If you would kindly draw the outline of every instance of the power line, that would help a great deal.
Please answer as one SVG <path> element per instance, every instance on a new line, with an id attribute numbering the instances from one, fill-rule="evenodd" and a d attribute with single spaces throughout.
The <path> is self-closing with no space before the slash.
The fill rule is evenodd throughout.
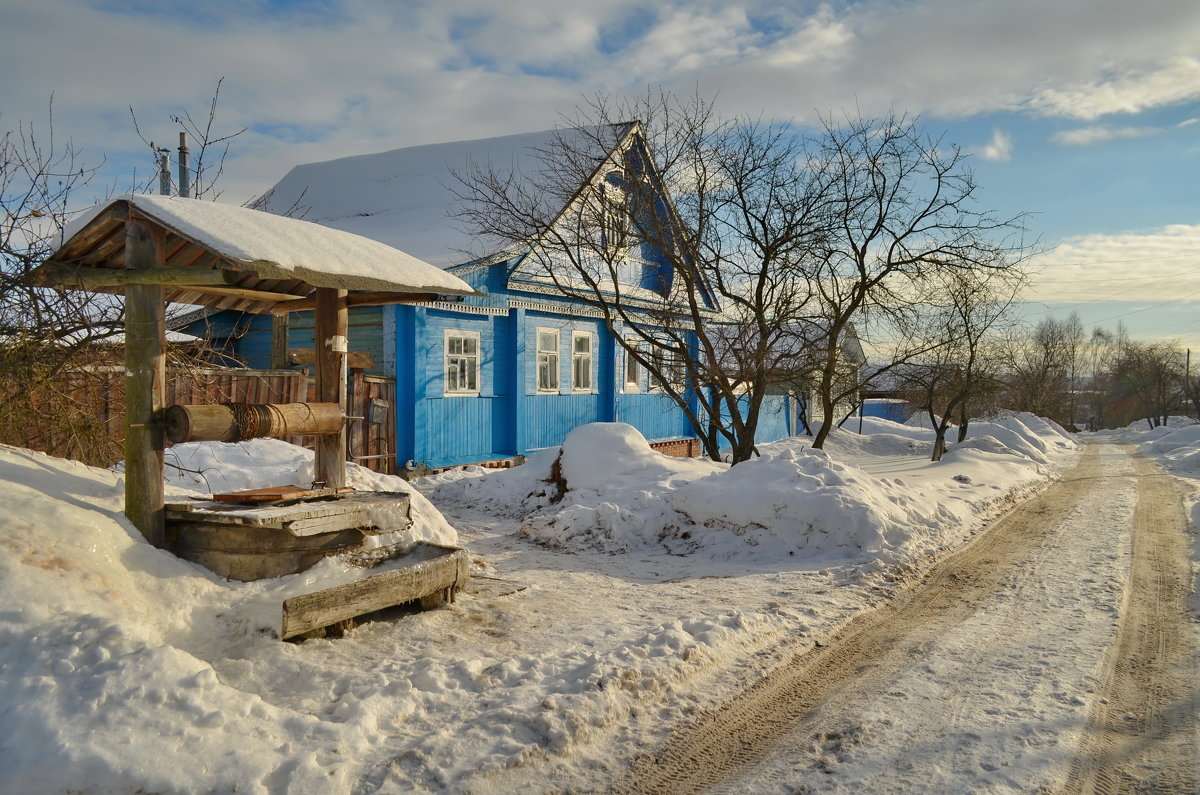
<path id="1" fill-rule="evenodd" d="M 1036 284 L 1053 283 L 1107 282 L 1120 281 L 1159 281 L 1165 278 L 1171 278 L 1184 275 L 1193 275 L 1197 273 L 1195 269 L 1187 270 L 1161 276 L 1123 277 L 1100 277 L 1088 278 L 1082 277 L 1078 278 L 1050 279 L 1036 279 Z"/>
<path id="2" fill-rule="evenodd" d="M 1102 323 L 1136 314 L 1153 309 L 1183 301 L 1195 295 L 1200 295 L 1200 289 L 1187 295 L 1168 301 L 1155 304 L 1135 310 L 1088 323 L 1087 326 L 1095 326 Z"/>
<path id="3" fill-rule="evenodd" d="M 1116 260 L 1107 260 L 1088 262 L 1050 262 L 1038 267 L 1089 267 L 1098 265 L 1140 263 L 1143 262 L 1185 258 L 1200 259 L 1200 253 L 1188 253 L 1190 254 L 1165 255 L 1154 257 L 1139 257 L 1134 259 Z"/>
<path id="4" fill-rule="evenodd" d="M 1080 301 L 1068 303 L 1056 308 L 1048 308 L 1041 312 L 1031 313 L 1030 317 L 1054 311 L 1060 311 L 1067 308 L 1082 306 L 1102 302 L 1122 294 L 1126 291 L 1123 289 L 1101 297 L 1085 301 Z M 1158 277 L 1146 283 L 1147 285 L 1162 281 L 1173 277 L 1179 274 L 1172 274 L 1165 276 Z"/>

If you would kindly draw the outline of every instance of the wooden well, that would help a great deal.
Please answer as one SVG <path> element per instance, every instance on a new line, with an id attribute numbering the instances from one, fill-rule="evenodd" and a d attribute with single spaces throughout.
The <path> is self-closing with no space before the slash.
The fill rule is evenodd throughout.
<path id="1" fill-rule="evenodd" d="M 164 449 L 168 431 L 175 440 L 224 441 L 303 434 L 317 435 L 314 483 L 337 494 L 346 484 L 347 307 L 437 300 L 444 294 L 473 294 L 465 282 L 399 251 L 358 236 L 252 210 L 174 197 L 126 196 L 91 211 L 90 217 L 30 278 L 35 286 L 124 293 L 126 378 L 125 514 L 148 541 L 233 579 L 250 580 L 299 572 L 331 554 L 355 556 L 365 565 L 387 556 L 371 541 L 382 534 L 403 532 L 410 524 L 407 495 L 371 493 L 322 502 L 240 506 L 201 502 L 164 504 Z M 316 323 L 315 404 L 243 405 L 216 407 L 165 407 L 165 306 L 169 301 L 272 315 L 313 309 Z M 351 590 L 326 595 L 325 601 L 348 600 L 343 610 L 405 596 L 401 602 L 430 595 L 396 589 L 394 572 L 381 582 L 367 576 Z M 438 566 L 456 571 L 450 590 L 465 579 L 464 554 Z M 408 578 L 422 588 L 446 576 Z M 325 606 L 312 615 L 335 615 Z"/>

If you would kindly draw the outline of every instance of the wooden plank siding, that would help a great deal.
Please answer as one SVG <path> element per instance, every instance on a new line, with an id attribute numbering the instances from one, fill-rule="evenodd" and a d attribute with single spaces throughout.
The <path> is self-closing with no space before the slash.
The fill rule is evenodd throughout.
<path id="1" fill-rule="evenodd" d="M 194 322 L 182 329 L 186 333 L 205 339 L 209 347 L 243 364 L 249 369 L 268 370 L 272 364 L 272 338 L 273 316 L 246 314 L 224 310 Z M 383 306 L 351 307 L 349 311 L 349 344 L 351 352 L 368 354 L 373 366 L 366 371 L 372 375 L 391 375 L 385 369 L 384 333 L 382 320 Z M 288 316 L 286 347 L 290 350 L 315 348 L 315 312 L 292 312 Z"/>

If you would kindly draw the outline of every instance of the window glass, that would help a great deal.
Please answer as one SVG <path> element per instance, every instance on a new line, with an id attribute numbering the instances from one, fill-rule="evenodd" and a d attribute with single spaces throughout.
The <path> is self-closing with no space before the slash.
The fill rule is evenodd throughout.
<path id="1" fill-rule="evenodd" d="M 557 392 L 559 388 L 559 333 L 557 329 L 549 329 L 539 328 L 537 332 L 537 353 L 536 357 L 537 377 L 537 389 L 540 391 Z"/>
<path id="2" fill-rule="evenodd" d="M 572 357 L 572 387 L 574 391 L 590 391 L 592 387 L 592 334 L 585 332 L 575 332 L 573 336 Z"/>

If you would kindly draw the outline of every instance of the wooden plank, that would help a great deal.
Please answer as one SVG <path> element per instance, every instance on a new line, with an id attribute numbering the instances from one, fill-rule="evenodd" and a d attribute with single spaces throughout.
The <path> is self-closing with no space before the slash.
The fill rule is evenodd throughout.
<path id="1" fill-rule="evenodd" d="M 79 257 L 97 245 L 111 234 L 113 230 L 124 224 L 129 217 L 129 204 L 125 201 L 115 203 L 90 222 L 86 227 L 69 240 L 65 254 L 67 258 Z"/>
<path id="2" fill-rule="evenodd" d="M 373 369 L 375 365 L 373 357 L 368 352 L 348 352 L 347 365 L 349 370 L 364 369 Z M 288 351 L 288 363 L 294 365 L 305 365 L 316 362 L 316 350 L 306 348 L 296 348 Z"/>
<path id="3" fill-rule="evenodd" d="M 288 342 L 289 316 L 285 314 L 277 314 L 272 317 L 271 340 L 271 367 L 275 369 L 285 369 L 288 365 Z"/>
<path id="4" fill-rule="evenodd" d="M 337 496 L 351 490 L 347 489 L 308 489 L 298 486 L 286 485 L 243 490 L 211 495 L 214 501 L 229 503 L 245 503 L 256 504 L 296 500 L 310 500 Z"/>
<path id="5" fill-rule="evenodd" d="M 165 403 L 165 307 L 162 287 L 157 285 L 131 285 L 126 289 L 125 349 L 126 393 L 125 490 L 125 514 L 153 546 L 165 547 L 164 486 L 164 433 L 158 420 Z M 128 267 L 134 270 L 149 270 L 161 263 L 164 234 L 162 228 L 142 218 L 130 218 L 126 225 L 126 251 Z"/>
<path id="6" fill-rule="evenodd" d="M 280 302 L 296 300 L 295 294 L 268 291 L 242 287 L 197 286 L 187 285 L 186 290 L 190 293 L 205 295 L 225 296 L 244 299 L 262 304 L 270 303 L 276 305 Z"/>
<path id="7" fill-rule="evenodd" d="M 454 591 L 465 585 L 469 577 L 469 565 L 465 549 L 442 548 L 446 552 L 434 558 L 369 576 L 360 581 L 285 600 L 282 607 L 280 638 L 285 640 L 338 622 L 388 607 L 412 601 L 445 590 Z"/>

